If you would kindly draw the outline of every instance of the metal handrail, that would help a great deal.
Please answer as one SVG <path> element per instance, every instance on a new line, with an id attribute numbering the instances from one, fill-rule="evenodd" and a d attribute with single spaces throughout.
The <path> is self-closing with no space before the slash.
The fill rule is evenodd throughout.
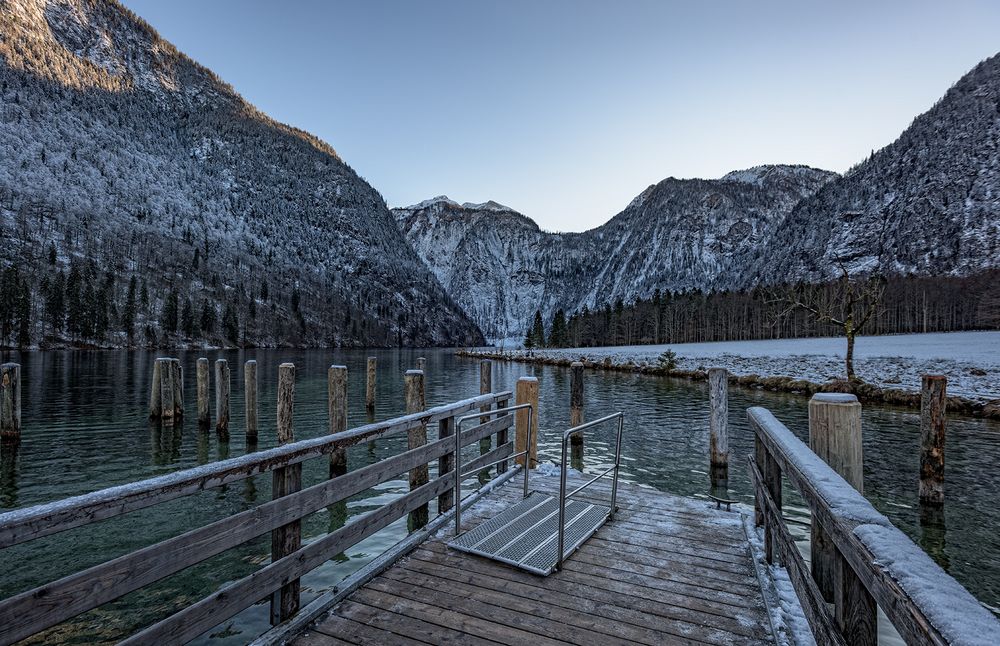
<path id="1" fill-rule="evenodd" d="M 511 407 L 497 408 L 463 416 L 456 419 L 454 434 L 455 438 L 454 461 L 454 498 L 455 520 L 455 536 L 461 534 L 461 486 L 462 478 L 481 471 L 497 464 L 515 459 L 525 455 L 523 496 L 527 497 L 528 493 L 530 468 L 529 455 L 532 437 L 533 405 L 528 402 Z M 463 473 L 461 469 L 462 465 L 461 456 L 461 427 L 464 422 L 470 419 L 479 419 L 504 414 L 508 414 L 527 408 L 527 438 L 525 450 L 504 457 L 485 465 L 480 465 L 470 471 Z"/>
<path id="2" fill-rule="evenodd" d="M 567 499 L 578 493 L 599 479 L 614 471 L 612 484 L 611 503 L 608 521 L 613 521 L 616 508 L 616 498 L 621 456 L 621 445 L 623 430 L 623 412 L 619 412 L 570 428 L 563 433 L 561 455 L 560 492 L 558 522 L 558 536 L 556 570 L 560 570 L 564 557 L 565 511 Z M 567 495 L 566 491 L 567 469 L 567 450 L 569 437 L 574 434 L 609 421 L 618 418 L 615 458 L 613 466 L 596 476 Z"/>

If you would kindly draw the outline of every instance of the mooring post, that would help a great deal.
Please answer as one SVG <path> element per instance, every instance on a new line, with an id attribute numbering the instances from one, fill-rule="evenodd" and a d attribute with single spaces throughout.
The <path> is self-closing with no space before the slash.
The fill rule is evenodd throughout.
<path id="1" fill-rule="evenodd" d="M 200 428 L 207 428 L 210 424 L 211 419 L 209 401 L 209 362 L 207 358 L 198 358 L 196 366 L 196 390 L 197 406 L 198 424 Z"/>
<path id="2" fill-rule="evenodd" d="M 488 360 L 480 360 L 480 394 L 488 394 L 492 392 L 492 363 Z M 479 444 L 480 448 L 480 454 L 483 455 L 491 450 L 492 441 L 490 436 L 481 439 Z M 490 411 L 491 405 L 485 405 L 480 407 L 480 411 L 485 413 Z M 490 417 L 486 416 L 479 419 L 481 424 L 490 421 Z"/>
<path id="3" fill-rule="evenodd" d="M 4 363 L 0 368 L 0 439 L 6 446 L 15 446 L 19 444 L 21 432 L 21 365 L 16 363 Z"/>
<path id="4" fill-rule="evenodd" d="M 160 418 L 166 422 L 173 422 L 175 407 L 174 398 L 174 380 L 173 375 L 172 362 L 170 358 L 158 358 L 157 361 L 160 365 Z"/>
<path id="5" fill-rule="evenodd" d="M 539 384 L 536 377 L 522 377 L 517 380 L 515 392 L 516 404 L 532 404 L 530 417 L 528 408 L 519 410 L 515 413 L 515 453 L 529 451 L 527 464 L 532 468 L 537 468 L 537 446 L 539 421 L 538 420 Z M 516 457 L 516 463 L 525 466 L 525 456 Z M 531 421 L 530 435 L 531 439 L 530 446 L 528 441 L 529 433 L 528 417 Z"/>
<path id="6" fill-rule="evenodd" d="M 376 393 L 377 365 L 377 357 L 367 357 L 367 364 L 366 397 L 366 410 L 372 413 L 375 409 Z"/>
<path id="7" fill-rule="evenodd" d="M 184 391 L 183 370 L 179 358 L 171 358 L 170 363 L 173 397 L 173 414 L 175 419 L 182 418 L 184 413 Z"/>
<path id="8" fill-rule="evenodd" d="M 944 502 L 944 472 L 946 425 L 946 377 L 942 375 L 923 375 L 921 395 L 921 448 L 919 498 L 921 505 L 941 506 Z"/>
<path id="9" fill-rule="evenodd" d="M 244 392 L 245 406 L 246 436 L 249 440 L 256 441 L 258 436 L 258 408 L 257 395 L 258 391 L 257 368 L 257 364 L 256 360 L 247 360 L 244 365 Z"/>
<path id="10" fill-rule="evenodd" d="M 584 364 L 578 361 L 571 364 L 570 373 L 570 426 L 573 427 L 583 424 L 584 420 Z M 574 433 L 570 438 L 572 447 L 582 455 L 584 441 L 583 433 Z"/>
<path id="11" fill-rule="evenodd" d="M 155 358 L 153 364 L 152 379 L 149 404 L 149 418 L 154 419 L 159 418 L 161 414 L 162 403 L 161 390 L 161 376 L 162 364 L 160 358 Z"/>
<path id="12" fill-rule="evenodd" d="M 812 575 L 825 599 L 834 603 L 837 622 L 848 643 L 865 645 L 876 643 L 877 608 L 874 600 L 827 534 L 814 518 L 811 527 L 811 565 Z M 862 408 L 855 395 L 838 393 L 816 393 L 809 402 L 809 444 L 811 449 L 859 492 L 863 494 L 863 450 L 861 416 Z"/>
<path id="13" fill-rule="evenodd" d="M 218 359 L 215 364 L 216 421 L 216 429 L 221 437 L 228 438 L 230 414 L 230 392 L 231 388 L 230 379 L 230 371 L 227 360 L 223 359 Z"/>
<path id="14" fill-rule="evenodd" d="M 416 413 L 425 410 L 424 372 L 417 370 L 408 370 L 404 376 L 404 386 L 407 414 Z M 411 531 L 425 526 L 429 520 L 428 505 L 425 503 L 408 514 L 408 526 Z M 411 491 L 429 482 L 429 469 L 427 463 L 413 468 L 409 472 L 409 486 Z M 422 425 L 408 431 L 408 449 L 412 450 L 426 444 L 427 438 L 426 425 Z"/>
<path id="15" fill-rule="evenodd" d="M 295 365 L 291 363 L 282 363 L 278 370 L 277 420 L 277 438 L 279 445 L 290 443 L 294 440 L 293 423 L 295 375 Z M 286 584 L 273 594 L 271 601 L 271 623 L 276 625 L 294 615 L 299 609 L 300 581 L 296 579 Z M 291 554 L 301 547 L 301 520 L 295 520 L 272 531 L 272 562 Z M 301 487 L 301 462 L 273 469 L 273 500 L 299 491 Z"/>
<path id="16" fill-rule="evenodd" d="M 328 407 L 329 429 L 330 434 L 340 433 L 347 430 L 347 400 L 348 370 L 346 366 L 340 365 L 331 365 L 328 369 Z M 330 478 L 347 473 L 347 463 L 346 448 L 337 446 L 330 455 L 329 474 Z"/>
<path id="17" fill-rule="evenodd" d="M 728 371 L 722 368 L 713 368 L 708 371 L 710 410 L 710 435 L 709 439 L 710 465 L 710 477 L 712 487 L 727 488 L 728 481 Z"/>

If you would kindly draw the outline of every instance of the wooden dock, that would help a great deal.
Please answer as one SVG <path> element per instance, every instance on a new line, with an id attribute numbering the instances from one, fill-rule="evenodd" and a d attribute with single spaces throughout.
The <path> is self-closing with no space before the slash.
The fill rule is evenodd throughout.
<path id="1" fill-rule="evenodd" d="M 563 644 L 596 645 L 636 643 L 654 646 L 667 643 L 732 644 L 774 644 L 772 629 L 740 511 L 717 510 L 713 503 L 670 495 L 621 482 L 618 494 L 620 511 L 554 573 L 544 578 L 482 557 L 453 550 L 445 545 L 454 533 L 449 525 L 333 608 L 331 612 L 290 643 L 302 646 L 325 644 Z M 482 499 L 463 515 L 463 531 L 471 528 L 521 499 L 521 479 L 517 477 Z M 610 496 L 609 485 L 597 482 L 579 495 L 582 499 L 606 505 Z M 532 475 L 529 488 L 556 496 L 559 485 L 558 477 Z M 573 474 L 570 484 L 579 485 L 586 480 Z"/>

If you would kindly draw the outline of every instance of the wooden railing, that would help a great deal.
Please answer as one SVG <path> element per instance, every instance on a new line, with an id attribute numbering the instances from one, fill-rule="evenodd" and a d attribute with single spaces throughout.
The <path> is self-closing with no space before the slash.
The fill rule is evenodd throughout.
<path id="1" fill-rule="evenodd" d="M 443 466 L 436 478 L 411 487 L 408 493 L 300 547 L 134 635 L 124 642 L 134 644 L 185 643 L 277 591 L 287 594 L 289 584 L 365 538 L 439 497 L 443 500 L 453 489 L 455 440 L 450 434 L 456 417 L 488 407 L 508 405 L 511 392 L 487 394 L 405 416 L 149 479 L 63 500 L 0 514 L 0 550 L 72 528 L 83 526 L 268 472 L 282 477 L 305 460 L 324 456 L 358 443 L 408 433 L 411 447 L 402 453 L 299 490 L 294 490 L 244 511 L 0 601 L 0 645 L 15 642 L 155 582 L 271 531 L 273 537 L 315 512 L 437 460 Z M 462 447 L 500 433 L 496 448 L 464 466 L 489 462 L 514 453 L 513 442 L 506 441 L 506 432 L 514 423 L 514 415 L 507 415 L 462 432 Z M 439 439 L 413 447 L 412 438 L 427 435 L 413 432 L 437 423 Z M 296 586 L 291 607 L 298 608 L 298 591 Z"/>
<path id="2" fill-rule="evenodd" d="M 778 561 L 786 568 L 818 644 L 877 644 L 877 607 L 881 608 L 907 644 L 996 644 L 1000 638 L 1000 622 L 963 587 L 880 513 L 856 490 L 765 408 L 749 408 L 748 416 L 755 435 L 755 454 L 748 457 L 749 469 L 755 491 L 758 526 L 763 525 L 765 556 L 769 564 Z M 832 599 L 825 599 L 787 529 L 782 516 L 782 479 L 784 475 L 799 492 L 836 553 Z"/>

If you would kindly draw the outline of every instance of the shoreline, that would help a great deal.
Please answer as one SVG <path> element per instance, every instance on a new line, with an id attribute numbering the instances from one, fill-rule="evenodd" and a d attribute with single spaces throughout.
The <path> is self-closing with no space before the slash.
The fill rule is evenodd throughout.
<path id="1" fill-rule="evenodd" d="M 754 373 L 738 375 L 730 370 L 728 378 L 730 384 L 752 389 L 803 395 L 809 397 L 818 392 L 854 393 L 862 403 L 871 402 L 920 409 L 921 392 L 902 388 L 891 388 L 874 384 L 858 379 L 852 381 L 842 378 L 822 382 L 783 375 L 765 375 Z M 599 360 L 586 356 L 583 349 L 560 350 L 559 355 L 566 355 L 575 351 L 576 357 L 545 354 L 545 350 L 529 354 L 523 350 L 513 351 L 459 349 L 455 356 L 530 364 L 569 367 L 576 361 L 582 362 L 586 369 L 643 374 L 655 376 L 686 379 L 693 381 L 707 381 L 708 375 L 707 368 L 688 369 L 678 368 L 670 369 L 644 361 L 637 361 L 629 359 L 617 361 L 610 356 L 606 356 Z M 948 411 L 994 420 L 1000 420 L 1000 399 L 988 400 L 979 400 L 959 395 L 948 395 L 947 400 Z"/>

